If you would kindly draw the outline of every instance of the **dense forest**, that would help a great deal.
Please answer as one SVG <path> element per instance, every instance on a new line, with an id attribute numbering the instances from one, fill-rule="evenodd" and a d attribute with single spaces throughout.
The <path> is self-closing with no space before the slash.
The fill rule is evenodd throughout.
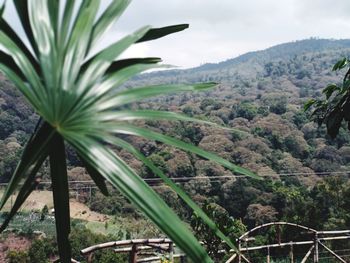
<path id="1" fill-rule="evenodd" d="M 242 229 L 250 228 L 265 222 L 283 220 L 298 223 L 318 229 L 350 229 L 350 185 L 348 181 L 350 153 L 350 135 L 346 128 L 341 128 L 339 135 L 334 139 L 327 137 L 324 126 L 318 127 L 303 109 L 304 103 L 311 98 L 321 98 L 323 88 L 330 83 L 340 83 L 343 75 L 331 71 L 333 65 L 339 58 L 346 57 L 350 51 L 350 40 L 335 40 L 309 39 L 280 45 L 261 51 L 253 52 L 216 64 L 206 64 L 193 69 L 161 71 L 144 74 L 127 82 L 123 88 L 130 88 L 147 84 L 208 82 L 218 82 L 218 87 L 210 91 L 167 96 L 128 106 L 134 108 L 171 110 L 214 122 L 229 129 L 214 128 L 210 126 L 181 122 L 144 121 L 144 125 L 199 146 L 206 150 L 214 152 L 238 165 L 248 168 L 264 179 L 256 180 L 244 178 L 206 160 L 159 143 L 132 137 L 128 139 L 170 177 L 180 184 L 200 204 L 214 203 L 231 216 L 245 225 Z M 26 141 L 36 122 L 37 116 L 8 81 L 1 76 L 0 92 L 0 179 L 3 184 L 8 181 Z M 176 195 L 137 160 L 124 150 L 115 149 L 185 220 L 191 221 L 192 214 Z M 85 200 L 92 210 L 111 215 L 139 214 L 136 210 L 116 192 L 107 198 L 96 192 L 92 200 Z M 69 150 L 70 180 L 83 180 L 88 178 L 74 152 Z M 48 178 L 48 169 L 42 169 L 42 173 Z"/>

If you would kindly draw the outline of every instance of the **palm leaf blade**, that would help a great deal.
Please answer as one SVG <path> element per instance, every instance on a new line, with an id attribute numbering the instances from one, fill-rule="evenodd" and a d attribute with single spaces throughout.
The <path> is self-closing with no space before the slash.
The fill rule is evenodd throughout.
<path id="1" fill-rule="evenodd" d="M 47 157 L 47 154 L 43 154 L 35 164 L 33 168 L 25 182 L 21 188 L 11 209 L 5 220 L 2 224 L 0 228 L 0 233 L 6 228 L 11 220 L 28 197 L 35 189 L 39 184 L 40 182 L 40 178 L 36 178 L 36 175 L 42 164 Z"/>
<path id="2" fill-rule="evenodd" d="M 148 57 L 144 58 L 135 58 L 119 60 L 112 63 L 108 69 L 106 70 L 106 74 L 110 74 L 120 70 L 127 67 L 137 64 L 154 64 L 158 63 L 162 61 L 160 58 L 156 57 Z"/>
<path id="3" fill-rule="evenodd" d="M 66 161 L 65 154 L 65 148 L 63 140 L 61 136 L 57 134 L 55 134 L 52 141 L 50 145 L 50 169 L 53 193 L 53 198 L 55 210 L 56 231 L 58 248 L 61 262 L 71 262 L 71 250 L 69 241 L 70 225 L 69 199 L 68 182 Z"/>
<path id="4" fill-rule="evenodd" d="M 13 0 L 16 10 L 21 22 L 21 24 L 27 36 L 30 43 L 36 54 L 37 54 L 37 46 L 34 38 L 32 29 L 30 25 L 29 15 L 28 10 L 28 0 L 25 1 L 21 0 Z"/>
<path id="5" fill-rule="evenodd" d="M 121 110 L 119 111 L 108 111 L 100 113 L 98 116 L 99 121 L 105 122 L 118 121 L 146 120 L 159 120 L 176 121 L 180 121 L 193 122 L 212 126 L 223 129 L 236 130 L 234 129 L 224 127 L 212 122 L 196 118 L 190 117 L 186 115 L 174 112 L 167 111 L 149 110 Z"/>
<path id="6" fill-rule="evenodd" d="M 64 50 L 69 32 L 69 29 L 72 18 L 73 10 L 74 12 L 75 1 L 66 1 L 65 4 L 63 12 L 62 22 L 61 25 L 58 35 L 58 42 L 60 43 L 61 51 L 62 49 Z"/>
<path id="7" fill-rule="evenodd" d="M 167 35 L 181 31 L 187 29 L 189 26 L 189 24 L 178 24 L 180 25 L 166 26 L 168 27 L 156 28 L 150 29 L 144 37 L 137 41 L 137 43 L 153 40 L 163 37 Z"/>
<path id="8" fill-rule="evenodd" d="M 0 65 L 0 69 L 16 86 L 22 93 L 26 98 L 32 105 L 36 110 L 40 111 L 41 107 L 41 103 L 40 101 L 33 90 L 32 90 L 23 82 L 23 78 L 21 78 L 21 73 L 17 72 L 16 73 L 17 69 L 15 66 L 11 69 L 12 66 L 8 60 L 6 64 L 4 64 L 1 60 Z M 9 56 L 3 53 L 1 53 L 0 57 L 3 57 L 8 58 Z"/>
<path id="9" fill-rule="evenodd" d="M 47 0 L 40 0 L 36 1 L 32 0 L 29 3 L 29 17 L 33 34 L 37 44 L 39 55 L 41 70 L 45 78 L 47 88 L 50 87 L 56 83 L 57 73 L 56 67 L 57 61 L 56 45 L 57 23 L 57 15 L 58 9 L 57 4 L 57 0 L 50 0 L 50 5 Z M 38 17 L 38 11 L 41 14 Z"/>
<path id="10" fill-rule="evenodd" d="M 79 73 L 81 65 L 82 65 L 85 58 L 86 52 L 90 42 L 91 35 L 91 31 L 93 27 L 94 20 L 98 10 L 100 1 L 92 0 L 85 0 L 87 1 L 82 1 L 70 35 L 69 42 L 67 43 L 61 75 L 61 80 L 62 85 L 65 90 L 72 87 L 73 83 L 75 83 Z"/>
<path id="11" fill-rule="evenodd" d="M 99 19 L 94 26 L 92 36 L 91 42 L 91 46 L 95 46 L 93 45 L 99 40 L 101 36 L 112 24 L 116 22 L 116 21 L 127 7 L 130 4 L 131 0 L 113 0 L 111 4 L 106 8 L 105 12 L 101 15 Z"/>
<path id="12" fill-rule="evenodd" d="M 137 127 L 132 125 L 125 124 L 119 125 L 121 124 L 112 124 L 106 127 L 110 132 L 123 134 L 140 136 L 149 139 L 161 142 L 181 149 L 187 151 L 194 153 L 202 157 L 215 162 L 231 170 L 240 174 L 245 175 L 257 179 L 262 179 L 250 171 L 233 164 L 230 162 L 214 154 L 208 152 L 200 148 L 193 145 L 188 144 L 182 141 L 169 136 L 164 135 L 147 129 Z"/>
<path id="13" fill-rule="evenodd" d="M 130 144 L 123 140 L 115 137 L 108 137 L 104 136 L 105 140 L 109 143 L 121 147 L 131 153 L 146 165 L 152 172 L 163 180 L 171 189 L 175 191 L 192 210 L 197 213 L 200 218 L 213 230 L 215 234 L 228 244 L 232 249 L 237 250 L 237 249 L 229 238 L 225 236 L 225 234 L 220 231 L 217 226 L 204 212 L 183 190 L 170 179 L 157 167 L 139 151 Z"/>
<path id="14" fill-rule="evenodd" d="M 104 195 L 108 194 L 106 181 L 116 187 L 162 230 L 166 234 L 195 262 L 213 262 L 193 235 L 176 215 L 154 191 L 110 148 L 108 143 L 122 147 L 132 153 L 161 178 L 206 222 L 215 233 L 235 249 L 232 243 L 188 196 L 150 161 L 130 144 L 123 140 L 115 138 L 115 134 L 135 135 L 165 143 L 218 163 L 236 172 L 256 178 L 254 174 L 227 161 L 216 155 L 168 136 L 126 123 L 135 120 L 160 120 L 193 121 L 204 124 L 219 126 L 204 120 L 198 120 L 178 113 L 144 110 L 133 111 L 129 110 L 117 111 L 122 106 L 156 96 L 188 91 L 200 91 L 215 87 L 216 83 L 164 85 L 158 85 L 124 90 L 123 83 L 130 78 L 146 70 L 167 65 L 157 65 L 159 58 L 137 58 L 117 60 L 121 53 L 134 44 L 159 38 L 186 29 L 189 25 L 183 24 L 159 28 L 144 27 L 92 56 L 88 53 L 96 44 L 104 32 L 117 20 L 128 5 L 131 0 L 112 0 L 105 11 L 98 17 L 101 0 L 84 0 L 76 7 L 76 1 L 44 0 L 14 0 L 16 9 L 31 46 L 27 47 L 17 34 L 2 17 L 4 5 L 0 8 L 0 68 L 15 84 L 42 118 L 27 145 L 0 202 L 0 210 L 24 179 L 24 184 L 20 190 L 13 208 L 0 230 L 3 230 L 38 183 L 37 173 L 44 160 L 49 156 L 54 203 L 59 256 L 62 262 L 71 262 L 71 251 L 69 243 L 70 224 L 68 180 L 64 141 L 70 143 L 75 149 L 95 183 Z"/>
<path id="15" fill-rule="evenodd" d="M 145 34 L 149 28 L 147 25 L 134 33 L 125 37 L 117 42 L 111 45 L 96 55 L 92 59 L 88 66 L 86 70 L 82 75 L 78 84 L 78 93 L 80 93 L 101 77 L 116 58 L 131 45 L 137 40 L 141 38 Z"/>
<path id="16" fill-rule="evenodd" d="M 95 141 L 86 137 L 75 137 L 73 134 L 68 137 L 70 142 L 77 150 L 81 156 L 97 170 L 113 185 L 118 188 L 121 192 L 144 212 L 154 223 L 176 243 L 181 247 L 186 254 L 196 262 L 212 262 L 204 250 L 189 230 L 183 225 L 181 221 L 176 215 L 153 190 L 120 159 L 111 151 L 100 145 Z"/>
<path id="17" fill-rule="evenodd" d="M 102 193 L 106 196 L 110 195 L 109 194 L 108 189 L 103 176 L 91 165 L 87 162 L 81 157 L 80 156 L 80 160 L 83 162 L 83 166 L 84 166 L 91 177 Z"/>
<path id="18" fill-rule="evenodd" d="M 208 89 L 212 88 L 218 84 L 215 83 L 204 83 L 200 84 L 196 84 L 192 85 L 180 84 L 160 85 L 150 86 L 140 88 L 136 88 L 120 92 L 103 101 L 97 105 L 97 110 L 102 111 L 113 108 L 130 103 L 137 102 L 146 98 L 174 93 L 183 92 L 187 91 L 188 92 L 199 91 Z"/>
<path id="19" fill-rule="evenodd" d="M 24 178 L 27 172 L 42 156 L 48 149 L 48 146 L 51 140 L 54 133 L 52 128 L 45 122 L 38 130 L 27 144 L 22 154 L 21 160 L 18 164 L 4 193 L 1 199 L 0 205 L 0 209 L 2 209 L 8 199 L 13 193 L 22 178 Z"/>

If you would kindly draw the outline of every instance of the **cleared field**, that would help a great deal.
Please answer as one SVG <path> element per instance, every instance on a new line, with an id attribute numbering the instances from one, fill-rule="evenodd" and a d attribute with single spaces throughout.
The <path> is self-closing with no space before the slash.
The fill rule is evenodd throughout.
<path id="1" fill-rule="evenodd" d="M 53 200 L 51 191 L 34 191 L 28 198 L 22 206 L 19 212 L 23 212 L 40 211 L 46 205 L 49 209 L 53 209 Z M 70 216 L 73 218 L 79 219 L 87 221 L 105 222 L 110 218 L 106 215 L 97 213 L 92 211 L 84 204 L 78 202 L 74 199 L 70 199 Z M 5 212 L 10 210 L 15 200 L 15 196 L 12 196 L 6 204 L 2 212 Z M 0 195 L 3 195 L 3 190 L 1 190 Z"/>
<path id="2" fill-rule="evenodd" d="M 48 191 L 34 191 L 28 198 L 24 204 L 22 206 L 20 210 L 20 212 L 41 210 L 46 204 L 50 210 L 53 206 L 52 192 Z M 9 211 L 12 206 L 13 202 L 14 202 L 16 197 L 12 196 L 6 204 L 3 211 Z M 2 195 L 3 190 L 0 194 Z"/>

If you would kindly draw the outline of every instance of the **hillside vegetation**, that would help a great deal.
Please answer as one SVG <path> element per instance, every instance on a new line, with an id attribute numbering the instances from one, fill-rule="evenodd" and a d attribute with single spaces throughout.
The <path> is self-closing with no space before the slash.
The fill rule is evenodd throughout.
<path id="1" fill-rule="evenodd" d="M 248 227 L 274 220 L 286 220 L 307 225 L 319 229 L 337 229 L 350 227 L 350 218 L 347 214 L 350 207 L 350 186 L 347 180 L 350 156 L 350 134 L 342 128 L 338 137 L 332 140 L 326 136 L 325 129 L 310 121 L 303 109 L 303 104 L 310 98 L 320 98 L 322 89 L 329 83 L 342 81 L 342 76 L 331 71 L 333 64 L 340 58 L 348 55 L 350 51 L 350 40 L 329 40 L 311 39 L 279 45 L 262 51 L 252 52 L 218 64 L 206 64 L 194 69 L 155 72 L 141 75 L 125 84 L 125 89 L 148 84 L 205 82 L 212 81 L 219 83 L 213 91 L 193 94 L 172 95 L 127 106 L 133 108 L 158 109 L 175 111 L 215 122 L 233 130 L 225 130 L 192 123 L 174 123 L 154 121 L 145 121 L 143 125 L 165 132 L 213 152 L 237 164 L 250 169 L 263 177 L 263 182 L 238 177 L 222 167 L 200 158 L 158 143 L 133 137 L 129 138 L 130 142 L 144 153 L 170 177 L 175 178 L 196 201 L 202 204 L 206 201 L 216 203 L 228 211 L 229 215 L 242 220 Z M 2 78 L 0 88 L 0 182 L 7 182 L 13 170 L 37 117 L 8 81 Z M 81 200 L 88 204 L 93 211 L 113 215 L 129 214 L 139 216 L 133 207 L 117 193 L 109 197 L 104 197 L 99 193 L 94 191 L 92 199 Z M 172 191 L 158 180 L 149 181 L 173 208 L 185 219 L 190 220 L 191 215 L 189 211 Z M 87 176 L 73 152 L 68 150 L 71 180 L 86 180 Z M 124 150 L 114 149 L 145 178 L 155 178 L 150 171 Z M 48 168 L 40 171 L 48 177 Z"/>

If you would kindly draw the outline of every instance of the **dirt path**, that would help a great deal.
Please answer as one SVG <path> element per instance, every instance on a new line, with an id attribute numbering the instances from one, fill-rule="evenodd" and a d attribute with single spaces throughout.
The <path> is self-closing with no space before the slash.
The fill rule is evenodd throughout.
<path id="1" fill-rule="evenodd" d="M 91 211 L 87 206 L 81 203 L 80 203 L 73 199 L 71 199 L 70 202 L 70 216 L 73 218 L 80 219 L 88 221 L 104 222 L 110 219 L 109 216 L 95 212 Z"/>

